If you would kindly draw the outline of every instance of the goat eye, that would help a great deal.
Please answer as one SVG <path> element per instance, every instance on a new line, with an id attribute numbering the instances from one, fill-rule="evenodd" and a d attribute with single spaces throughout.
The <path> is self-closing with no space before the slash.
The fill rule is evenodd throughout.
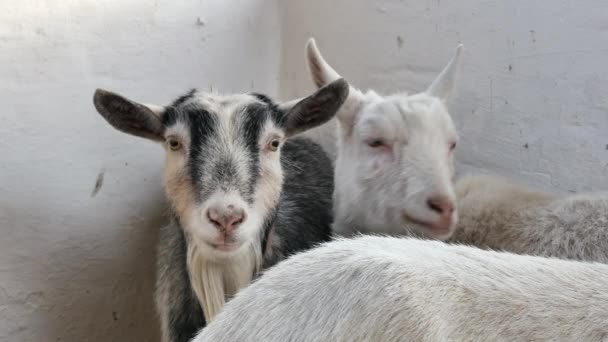
<path id="1" fill-rule="evenodd" d="M 178 150 L 181 148 L 181 144 L 178 140 L 174 139 L 169 139 L 167 142 L 170 149 L 174 151 Z"/>
<path id="2" fill-rule="evenodd" d="M 373 139 L 375 140 L 371 140 L 367 143 L 369 147 L 375 148 L 380 147 L 384 145 L 383 141 L 379 139 Z"/>
<path id="3" fill-rule="evenodd" d="M 452 152 L 456 147 L 457 143 L 456 142 L 453 142 L 452 144 L 451 142 L 450 149 Z"/>
<path id="4" fill-rule="evenodd" d="M 271 151 L 277 151 L 280 145 L 280 141 L 277 139 L 273 140 L 268 144 L 268 149 Z"/>

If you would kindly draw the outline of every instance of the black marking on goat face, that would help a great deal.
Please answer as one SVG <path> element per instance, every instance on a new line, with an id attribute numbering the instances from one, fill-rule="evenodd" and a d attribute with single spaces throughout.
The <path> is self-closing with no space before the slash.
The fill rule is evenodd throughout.
<path id="1" fill-rule="evenodd" d="M 274 105 L 273 101 L 267 96 L 263 94 L 257 93 L 251 93 L 249 94 L 255 97 L 262 102 L 268 105 Z"/>
<path id="2" fill-rule="evenodd" d="M 196 89 L 191 89 L 189 92 L 181 96 L 172 102 L 171 107 L 177 107 L 181 105 L 194 98 L 194 97 L 196 93 Z"/>
<path id="3" fill-rule="evenodd" d="M 216 113 L 196 99 L 195 93 L 191 92 L 177 100 L 165 110 L 162 117 L 165 128 L 180 122 L 189 130 L 190 137 L 188 163 L 188 169 L 198 202 L 203 202 L 214 193 L 219 190 L 230 191 L 237 191 L 248 204 L 253 203 L 256 186 L 260 176 L 260 140 L 265 126 L 268 121 L 274 122 L 277 127 L 282 127 L 284 114 L 268 97 L 261 95 L 252 95 L 251 102 L 243 102 L 243 108 L 234 107 L 235 113 Z M 231 115 L 228 126 L 220 124 L 221 120 L 220 115 Z M 223 101 L 215 98 L 214 103 L 230 104 L 230 101 Z M 243 166 L 237 164 L 246 162 L 247 173 L 242 172 Z M 230 130 L 224 133 L 219 130 Z"/>
<path id="4" fill-rule="evenodd" d="M 285 113 L 278 108 L 277 104 L 272 101 L 268 96 L 262 94 L 256 93 L 249 94 L 253 96 L 268 106 L 267 110 L 271 120 L 279 127 L 283 126 L 285 118 Z"/>

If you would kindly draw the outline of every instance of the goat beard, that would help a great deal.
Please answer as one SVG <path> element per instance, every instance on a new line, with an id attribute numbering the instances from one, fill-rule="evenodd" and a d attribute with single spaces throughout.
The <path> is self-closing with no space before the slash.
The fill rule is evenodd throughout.
<path id="1" fill-rule="evenodd" d="M 188 244 L 187 260 L 187 264 L 191 286 L 202 308 L 207 324 L 218 314 L 225 304 L 236 292 L 245 287 L 250 283 L 256 273 L 261 269 L 262 261 L 262 253 L 260 243 L 253 243 L 248 246 L 245 251 L 221 261 L 213 260 L 206 256 L 202 249 L 193 241 Z"/>

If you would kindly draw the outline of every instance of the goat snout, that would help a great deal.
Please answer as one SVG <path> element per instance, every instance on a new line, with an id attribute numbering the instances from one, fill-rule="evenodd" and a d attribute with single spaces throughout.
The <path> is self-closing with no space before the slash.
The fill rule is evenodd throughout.
<path id="1" fill-rule="evenodd" d="M 207 217 L 212 224 L 219 230 L 224 233 L 228 234 L 232 234 L 238 227 L 241 224 L 245 221 L 247 216 L 244 209 L 231 204 L 226 206 L 216 206 L 210 207 L 207 211 Z"/>

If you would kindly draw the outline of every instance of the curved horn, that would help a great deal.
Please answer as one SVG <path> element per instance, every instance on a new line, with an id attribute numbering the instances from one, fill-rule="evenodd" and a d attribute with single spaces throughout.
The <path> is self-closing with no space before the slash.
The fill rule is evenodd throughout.
<path id="1" fill-rule="evenodd" d="M 432 83 L 429 87 L 426 92 L 431 95 L 439 98 L 444 101 L 448 100 L 454 90 L 456 77 L 460 68 L 462 51 L 463 49 L 463 44 L 459 44 L 456 49 L 454 56 L 448 64 L 439 75 Z"/>
<path id="2" fill-rule="evenodd" d="M 321 87 L 328 84 L 333 81 L 337 80 L 341 77 L 325 60 L 318 49 L 314 38 L 310 38 L 306 45 L 307 60 L 310 73 L 316 86 L 320 88 Z"/>

